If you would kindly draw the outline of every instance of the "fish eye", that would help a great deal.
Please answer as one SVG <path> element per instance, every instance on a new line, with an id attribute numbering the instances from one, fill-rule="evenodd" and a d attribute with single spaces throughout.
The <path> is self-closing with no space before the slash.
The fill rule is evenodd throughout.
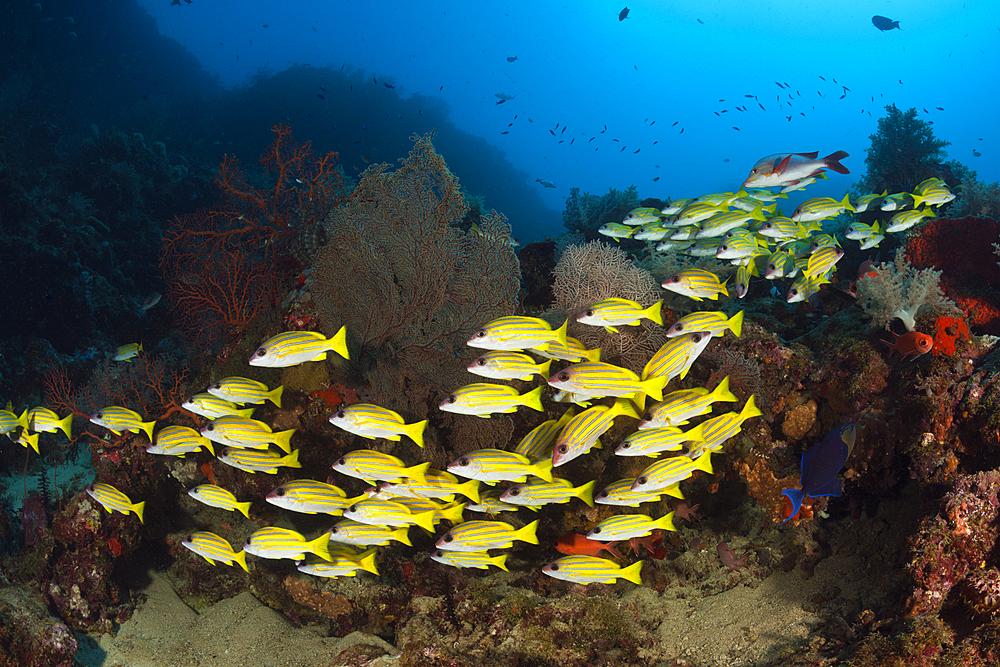
<path id="1" fill-rule="evenodd" d="M 726 245 L 721 245 L 720 244 L 719 249 L 724 251 L 727 250 L 728 246 Z"/>
<path id="2" fill-rule="evenodd" d="M 694 333 L 696 334 L 692 334 L 692 340 L 696 343 L 703 339 L 703 335 L 700 333 Z"/>
<path id="3" fill-rule="evenodd" d="M 281 497 L 285 495 L 286 491 L 283 487 L 278 487 L 280 488 L 276 489 L 275 494 L 279 497 Z"/>
<path id="4" fill-rule="evenodd" d="M 469 465 L 469 459 L 467 458 L 463 458 L 459 460 L 459 465 L 464 467 Z"/>
<path id="5" fill-rule="evenodd" d="M 520 491 L 520 490 L 516 488 L 513 488 L 509 490 L 509 494 L 511 497 L 515 497 L 519 495 Z"/>
<path id="6" fill-rule="evenodd" d="M 437 550 L 431 555 L 434 557 L 442 557 L 445 553 L 441 550 Z"/>
<path id="7" fill-rule="evenodd" d="M 251 545 L 252 537 L 253 536 L 249 537 L 248 537 L 245 543 L 245 546 L 249 546 Z"/>
<path id="8" fill-rule="evenodd" d="M 192 542 L 193 540 L 193 536 L 189 534 L 185 540 L 187 542 Z"/>
<path id="9" fill-rule="evenodd" d="M 552 564 L 550 567 L 550 571 L 552 571 L 554 572 L 559 570 L 559 566 L 556 564 Z"/>
<path id="10" fill-rule="evenodd" d="M 256 355 L 256 356 L 261 357 L 265 356 L 266 354 L 266 350 L 265 348 L 261 348 L 257 350 Z"/>
<path id="11" fill-rule="evenodd" d="M 563 372 L 559 374 L 558 379 L 561 381 L 568 381 L 569 379 L 569 374 L 564 372 Z"/>
<path id="12" fill-rule="evenodd" d="M 486 361 L 484 358 L 480 358 L 476 360 L 479 366 L 484 366 L 486 365 Z"/>
<path id="13" fill-rule="evenodd" d="M 589 309 L 586 311 L 586 315 L 589 316 L 593 316 L 594 312 L 593 309 Z"/>
<path id="14" fill-rule="evenodd" d="M 95 414 L 95 418 L 100 419 L 102 419 L 103 418 L 102 413 L 98 412 L 96 413 Z"/>
<path id="15" fill-rule="evenodd" d="M 647 421 L 653 421 L 654 417 L 652 412 L 649 412 L 645 413 L 644 418 Z"/>
<path id="16" fill-rule="evenodd" d="M 599 497 L 604 498 L 608 497 L 609 494 L 608 494 L 607 490 L 602 490 L 598 495 Z"/>
<path id="17" fill-rule="evenodd" d="M 206 426 L 206 430 L 211 431 L 215 430 L 214 429 L 214 424 L 210 423 Z"/>
<path id="18" fill-rule="evenodd" d="M 627 442 L 623 442 L 621 446 L 623 449 L 627 449 L 630 448 L 630 443 L 626 441 Z"/>
<path id="19" fill-rule="evenodd" d="M 221 382 L 214 384 L 214 388 L 219 389 L 221 389 Z"/>
<path id="20" fill-rule="evenodd" d="M 342 410 L 340 411 L 338 411 L 338 413 L 336 415 L 337 418 L 342 419 L 346 417 L 346 413 Z"/>
<path id="21" fill-rule="evenodd" d="M 337 465 L 342 465 L 340 466 L 346 465 L 346 458 L 343 457 L 338 460 Z"/>
<path id="22" fill-rule="evenodd" d="M 355 513 L 358 511 L 358 506 L 356 505 L 351 506 L 348 511 Z"/>
<path id="23" fill-rule="evenodd" d="M 684 327 L 685 326 L 681 323 L 677 323 L 676 325 L 675 323 L 675 330 L 679 331 L 683 331 Z"/>
<path id="24" fill-rule="evenodd" d="M 332 527 L 328 532 L 331 534 L 337 534 L 339 529 L 335 527 Z"/>
<path id="25" fill-rule="evenodd" d="M 758 169 L 757 168 L 753 168 L 751 171 L 751 174 L 758 173 Z"/>
<path id="26" fill-rule="evenodd" d="M 455 403 L 456 399 L 455 395 L 453 394 L 449 395 L 447 399 L 446 399 L 448 403 Z"/>
<path id="27" fill-rule="evenodd" d="M 446 543 L 451 543 L 454 539 L 450 533 L 448 533 L 443 538 Z"/>
<path id="28" fill-rule="evenodd" d="M 566 453 L 568 450 L 568 446 L 564 444 L 559 446 L 559 452 L 562 453 Z"/>
<path id="29" fill-rule="evenodd" d="M 674 275 L 669 278 L 668 281 L 673 283 L 680 282 L 680 278 L 678 275 Z"/>
<path id="30" fill-rule="evenodd" d="M 599 527 L 595 527 L 591 532 L 592 535 L 596 535 L 601 533 L 601 529 Z"/>
<path id="31" fill-rule="evenodd" d="M 790 289 L 790 294 L 793 295 L 793 296 L 798 294 L 798 290 L 796 289 L 792 289 L 791 291 Z"/>
<path id="32" fill-rule="evenodd" d="M 636 481 L 640 485 L 645 485 L 647 481 L 647 477 L 641 476 L 643 477 L 638 477 Z"/>
<path id="33" fill-rule="evenodd" d="M 481 330 L 477 333 L 477 337 L 484 337 L 486 334 L 485 330 Z"/>

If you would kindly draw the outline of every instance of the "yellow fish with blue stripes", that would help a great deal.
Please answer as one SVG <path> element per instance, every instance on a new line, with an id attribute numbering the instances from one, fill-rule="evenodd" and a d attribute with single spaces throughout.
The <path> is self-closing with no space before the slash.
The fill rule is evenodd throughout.
<path id="1" fill-rule="evenodd" d="M 655 520 L 647 515 L 639 514 L 617 515 L 600 522 L 585 536 L 589 539 L 605 542 L 628 540 L 635 537 L 642 537 L 650 534 L 656 529 L 671 531 L 677 531 L 672 520 L 675 513 L 671 512 Z"/>
<path id="2" fill-rule="evenodd" d="M 475 359 L 467 366 L 467 370 L 473 374 L 493 379 L 506 380 L 519 379 L 527 382 L 536 374 L 547 378 L 552 360 L 536 363 L 533 358 L 523 352 L 508 350 L 494 350 Z"/>
<path id="3" fill-rule="evenodd" d="M 636 478 L 630 490 L 648 492 L 662 490 L 688 478 L 698 469 L 711 474 L 713 470 L 710 457 L 711 451 L 706 451 L 700 456 L 694 460 L 684 455 L 665 458 L 656 461 L 641 472 Z"/>
<path id="4" fill-rule="evenodd" d="M 715 337 L 722 336 L 728 329 L 737 337 L 741 336 L 744 311 L 741 310 L 730 318 L 726 313 L 718 311 L 713 312 L 705 311 L 695 312 L 684 316 L 675 322 L 666 332 L 666 337 L 671 338 L 694 332 L 706 332 Z"/>
<path id="5" fill-rule="evenodd" d="M 611 332 L 617 333 L 617 326 L 638 326 L 644 318 L 663 326 L 662 302 L 658 301 L 645 309 L 637 302 L 629 299 L 616 297 L 605 299 L 594 304 L 578 314 L 576 318 L 577 322 L 593 326 L 600 326 Z"/>
<path id="6" fill-rule="evenodd" d="M 542 572 L 547 575 L 554 578 L 584 585 L 595 583 L 614 584 L 620 577 L 637 584 L 642 585 L 641 572 L 644 561 L 639 561 L 623 568 L 612 561 L 594 556 L 580 555 L 572 555 L 563 557 L 544 566 Z"/>
<path id="7" fill-rule="evenodd" d="M 725 281 L 720 282 L 718 276 L 706 270 L 693 268 L 689 268 L 681 271 L 669 277 L 662 283 L 662 287 L 667 290 L 699 301 L 705 298 L 717 300 L 720 295 L 728 295 L 728 291 L 725 286 Z"/>
<path id="8" fill-rule="evenodd" d="M 439 408 L 444 411 L 487 418 L 493 413 L 515 413 L 519 406 L 524 406 L 539 412 L 544 412 L 541 402 L 542 386 L 520 395 L 512 386 L 487 383 L 473 383 L 455 390 L 439 404 Z"/>
<path id="9" fill-rule="evenodd" d="M 528 433 L 515 447 L 513 451 L 522 456 L 535 460 L 547 458 L 551 458 L 552 450 L 559 433 L 563 428 L 574 416 L 574 410 L 570 406 L 558 420 L 547 420 Z"/>
<path id="10" fill-rule="evenodd" d="M 206 449 L 214 456 L 215 452 L 212 442 L 190 427 L 173 425 L 162 428 L 156 435 L 155 444 L 146 448 L 146 452 L 150 454 L 180 456 L 197 451 L 202 448 Z"/>
<path id="11" fill-rule="evenodd" d="M 200 531 L 191 534 L 182 541 L 182 545 L 197 554 L 203 557 L 211 563 L 221 562 L 231 566 L 235 563 L 241 566 L 245 571 L 249 572 L 246 562 L 246 556 L 243 550 L 237 553 L 225 539 L 213 533 L 206 531 Z"/>
<path id="12" fill-rule="evenodd" d="M 337 486 L 323 482 L 305 479 L 288 481 L 273 490 L 264 498 L 268 503 L 296 512 L 310 514 L 321 514 L 340 515 L 349 503 L 360 498 L 348 499 L 344 491 Z"/>
<path id="13" fill-rule="evenodd" d="M 142 343 L 133 343 L 124 345 L 118 347 L 114 356 L 112 361 L 129 362 L 139 354 L 143 349 Z"/>
<path id="14" fill-rule="evenodd" d="M 505 564 L 508 554 L 501 554 L 497 556 L 491 556 L 485 551 L 472 551 L 468 552 L 454 551 L 446 551 L 438 549 L 432 553 L 431 559 L 437 562 L 459 568 L 469 568 L 488 569 L 491 565 L 505 571 L 509 571 Z"/>
<path id="15" fill-rule="evenodd" d="M 153 439 L 153 430 L 157 421 L 143 422 L 140 414 L 130 409 L 119 406 L 109 406 L 92 414 L 88 420 L 93 423 L 108 429 L 116 435 L 120 435 L 124 432 L 144 432 L 152 443 Z"/>
<path id="16" fill-rule="evenodd" d="M 38 454 L 40 454 L 39 445 L 39 440 L 40 434 L 36 433 L 30 434 L 26 431 L 22 431 L 16 441 L 19 444 L 26 448 L 32 448 Z"/>
<path id="17" fill-rule="evenodd" d="M 71 427 L 73 414 L 68 415 L 64 418 L 60 419 L 56 413 L 49 409 L 41 406 L 37 406 L 27 411 L 27 413 L 20 418 L 25 423 L 28 430 L 34 432 L 54 432 L 58 430 L 62 430 L 68 439 L 72 439 L 71 432 Z"/>
<path id="18" fill-rule="evenodd" d="M 587 360 L 596 362 L 600 360 L 602 348 L 588 349 L 576 338 L 568 337 L 565 342 L 554 341 L 539 347 L 529 348 L 531 352 L 547 358 L 575 362 Z"/>
<path id="19" fill-rule="evenodd" d="M 595 503 L 612 506 L 638 507 L 643 503 L 659 501 L 661 495 L 669 495 L 682 499 L 684 498 L 678 483 L 664 489 L 649 491 L 641 491 L 635 492 L 631 490 L 636 478 L 625 478 L 611 483 L 595 496 Z"/>
<path id="20" fill-rule="evenodd" d="M 251 407 L 243 409 L 233 402 L 208 393 L 200 393 L 192 396 L 183 402 L 181 407 L 190 412 L 209 419 L 214 419 L 229 415 L 236 415 L 248 418 L 252 417 L 255 408 Z"/>
<path id="21" fill-rule="evenodd" d="M 297 564 L 297 569 L 304 573 L 327 578 L 335 578 L 345 576 L 356 576 L 357 572 L 363 570 L 376 575 L 379 574 L 375 561 L 377 553 L 377 549 L 370 549 L 360 554 L 344 548 L 330 548 L 331 560 L 307 556 L 304 561 Z"/>
<path id="22" fill-rule="evenodd" d="M 266 449 L 271 444 L 275 444 L 287 453 L 291 453 L 291 446 L 290 441 L 297 429 L 290 429 L 274 433 L 268 425 L 261 421 L 235 415 L 225 415 L 207 423 L 201 430 L 202 435 L 212 441 L 235 448 Z"/>
<path id="23" fill-rule="evenodd" d="M 656 404 L 649 409 L 638 426 L 639 430 L 682 425 L 687 423 L 690 418 L 710 413 L 714 402 L 733 402 L 739 400 L 729 389 L 729 379 L 727 375 L 713 391 L 700 387 L 675 391 L 665 396 L 663 401 Z"/>
<path id="24" fill-rule="evenodd" d="M 383 526 L 366 524 L 346 519 L 340 521 L 327 531 L 326 535 L 331 541 L 358 546 L 383 546 L 388 544 L 392 541 L 397 541 L 408 546 L 412 546 L 408 533 L 410 526 L 408 525 L 393 529 Z"/>
<path id="25" fill-rule="evenodd" d="M 669 451 L 680 451 L 687 442 L 699 442 L 704 441 L 703 428 L 701 423 L 685 432 L 676 427 L 663 427 L 638 431 L 624 440 L 615 451 L 616 456 L 657 456 L 661 453 Z"/>
<path id="26" fill-rule="evenodd" d="M 369 439 L 383 438 L 388 440 L 399 441 L 402 435 L 408 435 L 419 447 L 424 448 L 423 432 L 429 421 L 425 420 L 410 424 L 405 424 L 402 416 L 392 410 L 368 403 L 358 403 L 340 409 L 328 418 L 330 423 L 348 432 Z"/>
<path id="27" fill-rule="evenodd" d="M 404 464 L 402 460 L 394 456 L 372 450 L 355 450 L 346 453 L 332 465 L 333 469 L 348 476 L 361 479 L 373 485 L 375 480 L 395 482 L 407 479 L 412 479 L 421 483 L 425 482 L 424 472 L 429 468 L 430 463 L 426 462 L 409 467 Z"/>
<path id="28" fill-rule="evenodd" d="M 217 458 L 221 463 L 249 472 L 263 472 L 267 474 L 276 474 L 279 468 L 283 467 L 302 468 L 298 460 L 299 450 L 295 450 L 285 456 L 270 450 L 227 448 Z"/>
<path id="29" fill-rule="evenodd" d="M 636 374 L 625 368 L 602 362 L 581 362 L 566 367 L 549 378 L 548 384 L 560 390 L 592 397 L 612 397 L 632 396 L 639 394 L 649 395 L 658 401 L 662 399 L 662 391 L 668 380 L 664 377 L 653 377 L 641 380 Z"/>
<path id="30" fill-rule="evenodd" d="M 702 423 L 704 439 L 692 448 L 687 455 L 693 458 L 700 456 L 704 451 L 721 452 L 724 444 L 728 439 L 740 432 L 743 423 L 750 418 L 763 415 L 755 405 L 754 398 L 752 394 L 740 412 L 730 412 L 708 420 Z"/>
<path id="31" fill-rule="evenodd" d="M 18 416 L 10 410 L 0 410 L 0 434 L 9 434 L 19 427 L 27 428 L 27 410 Z"/>
<path id="32" fill-rule="evenodd" d="M 447 468 L 449 472 L 465 478 L 478 480 L 494 486 L 499 481 L 525 481 L 529 474 L 547 481 L 552 481 L 552 462 L 548 460 L 532 461 L 525 457 L 515 453 L 497 449 L 485 449 L 468 453 L 454 460 Z"/>
<path id="33" fill-rule="evenodd" d="M 134 503 L 122 492 L 113 486 L 105 483 L 94 483 L 87 487 L 86 492 L 92 497 L 110 513 L 119 512 L 126 514 L 133 512 L 138 516 L 139 520 L 143 522 L 144 501 Z"/>
<path id="34" fill-rule="evenodd" d="M 538 318 L 523 316 L 504 316 L 490 322 L 481 328 L 468 339 L 467 344 L 471 347 L 493 350 L 522 350 L 541 347 L 551 342 L 566 343 L 567 319 L 560 328 L 554 330 L 547 322 Z"/>
<path id="35" fill-rule="evenodd" d="M 612 406 L 597 405 L 589 408 L 570 419 L 559 433 L 553 446 L 552 463 L 554 467 L 563 465 L 587 453 L 594 447 L 599 447 L 598 439 L 610 429 L 616 417 L 625 416 L 638 419 L 638 415 L 628 400 L 618 398 Z"/>
<path id="36" fill-rule="evenodd" d="M 344 518 L 366 524 L 391 527 L 407 526 L 415 524 L 428 531 L 433 531 L 434 510 L 414 514 L 403 504 L 389 500 L 367 498 L 356 502 L 345 508 L 343 514 Z"/>
<path id="37" fill-rule="evenodd" d="M 237 510 L 249 519 L 249 509 L 253 502 L 239 502 L 233 493 L 219 486 L 212 484 L 203 484 L 189 490 L 188 495 L 198 501 L 209 506 L 231 511 Z"/>
<path id="38" fill-rule="evenodd" d="M 386 493 L 393 497 L 439 499 L 449 502 L 453 501 L 457 495 L 463 495 L 476 503 L 480 502 L 479 485 L 479 480 L 470 479 L 462 484 L 454 474 L 444 471 L 427 469 L 424 473 L 424 482 L 418 482 L 411 479 L 395 482 L 381 482 L 378 487 L 380 493 Z"/>
<path id="39" fill-rule="evenodd" d="M 498 521 L 469 521 L 455 526 L 437 541 L 436 548 L 448 551 L 485 551 L 491 549 L 501 549 L 511 547 L 514 541 L 522 541 L 532 544 L 538 544 L 536 533 L 539 522 L 536 520 L 520 529 L 516 529 L 510 524 Z"/>
<path id="40" fill-rule="evenodd" d="M 589 506 L 594 508 L 593 493 L 595 479 L 574 488 L 572 481 L 561 478 L 555 478 L 550 482 L 540 481 L 514 485 L 509 488 L 501 495 L 500 500 L 518 506 L 524 506 L 536 511 L 538 507 L 550 504 L 561 504 L 569 502 L 572 498 L 578 498 Z"/>
<path id="41" fill-rule="evenodd" d="M 327 352 L 333 351 L 345 359 L 350 359 L 346 341 L 346 327 L 342 327 L 334 336 L 328 339 L 321 332 L 305 331 L 290 331 L 279 334 L 269 339 L 256 350 L 248 362 L 251 366 L 268 367 L 288 367 L 312 361 L 324 361 L 327 357 Z"/>
<path id="42" fill-rule="evenodd" d="M 263 383 L 240 376 L 230 376 L 211 384 L 206 390 L 210 394 L 234 403 L 243 404 L 262 404 L 269 400 L 280 409 L 283 390 L 283 385 L 271 390 Z"/>
<path id="43" fill-rule="evenodd" d="M 276 527 L 265 527 L 254 532 L 245 542 L 243 550 L 252 555 L 268 559 L 293 559 L 300 560 L 305 558 L 307 553 L 312 553 L 327 561 L 333 560 L 328 547 L 329 539 L 328 533 L 324 533 L 314 540 L 309 541 L 298 532 L 288 529 Z"/>

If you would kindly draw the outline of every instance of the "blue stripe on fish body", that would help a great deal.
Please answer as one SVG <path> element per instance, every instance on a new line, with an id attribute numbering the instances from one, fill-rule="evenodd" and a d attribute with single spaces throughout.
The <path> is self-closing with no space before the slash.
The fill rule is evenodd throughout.
<path id="1" fill-rule="evenodd" d="M 182 541 L 182 545 L 211 562 L 216 561 L 230 565 L 237 564 L 248 572 L 245 554 L 242 550 L 238 553 L 234 551 L 229 543 L 223 538 L 213 533 L 206 531 L 194 532 Z"/>
<path id="2" fill-rule="evenodd" d="M 599 583 L 612 584 L 619 578 L 624 578 L 638 585 L 642 585 L 641 572 L 644 561 L 639 561 L 623 568 L 611 561 L 593 556 L 579 555 L 564 556 L 543 567 L 543 573 L 554 578 L 581 584 Z"/>
<path id="3" fill-rule="evenodd" d="M 231 376 L 215 382 L 206 389 L 208 393 L 217 397 L 234 403 L 251 404 L 262 404 L 269 400 L 280 408 L 283 386 L 279 386 L 275 390 L 271 390 L 263 383 L 248 378 L 237 376 Z"/>
<path id="4" fill-rule="evenodd" d="M 269 339 L 257 349 L 249 361 L 250 366 L 273 367 L 289 367 L 309 361 L 321 361 L 327 359 L 327 352 L 332 351 L 336 352 L 345 359 L 349 358 L 346 342 L 346 328 L 342 326 L 334 336 L 328 339 L 321 332 L 305 331 L 292 331 L 281 333 Z"/>
<path id="5" fill-rule="evenodd" d="M 547 322 L 538 318 L 519 316 L 505 316 L 491 321 L 468 339 L 467 344 L 471 347 L 498 350 L 521 350 L 539 346 L 552 341 L 565 342 L 568 319 L 559 329 L 553 330 Z"/>
<path id="6" fill-rule="evenodd" d="M 856 427 L 852 424 L 847 424 L 834 429 L 826 435 L 822 441 L 803 454 L 801 466 L 801 489 L 787 489 L 782 492 L 792 503 L 792 511 L 782 522 L 788 521 L 798 513 L 802 501 L 805 497 L 838 496 L 842 494 L 841 484 L 837 476 L 852 451 L 856 441 Z"/>
<path id="7" fill-rule="evenodd" d="M 573 408 L 571 407 L 557 420 L 549 420 L 544 422 L 527 434 L 512 451 L 531 460 L 547 458 L 551 455 L 551 450 L 560 432 L 573 416 Z"/>
<path id="8" fill-rule="evenodd" d="M 664 489 L 632 492 L 631 488 L 635 482 L 635 478 L 624 478 L 609 485 L 595 496 L 595 503 L 614 506 L 638 507 L 642 504 L 648 502 L 656 502 L 665 494 L 684 499 L 677 483 Z"/>
<path id="9" fill-rule="evenodd" d="M 333 469 L 343 474 L 370 482 L 373 480 L 393 482 L 411 478 L 421 483 L 425 481 L 424 472 L 431 465 L 427 462 L 410 467 L 406 467 L 403 461 L 394 456 L 372 450 L 355 450 L 345 454 L 332 465 Z"/>
<path id="10" fill-rule="evenodd" d="M 270 450 L 244 449 L 227 448 L 218 456 L 218 460 L 230 466 L 249 472 L 263 472 L 269 474 L 276 474 L 279 467 L 289 467 L 298 468 L 302 467 L 298 460 L 299 450 L 297 449 L 285 456 Z"/>
<path id="11" fill-rule="evenodd" d="M 116 511 L 126 514 L 133 512 L 138 516 L 140 522 L 143 522 L 144 501 L 134 503 L 122 492 L 113 486 L 102 483 L 94 483 L 87 487 L 86 492 L 96 500 L 110 513 Z"/>
<path id="12" fill-rule="evenodd" d="M 412 546 L 408 533 L 410 526 L 403 526 L 393 529 L 383 526 L 365 524 L 345 518 L 334 525 L 326 534 L 330 540 L 337 542 L 359 546 L 383 546 L 388 544 L 392 541 L 397 541 L 408 546 Z"/>
<path id="13" fill-rule="evenodd" d="M 691 476 L 695 470 L 701 470 L 709 473 L 713 472 L 710 458 L 711 452 L 706 450 L 701 456 L 694 460 L 684 455 L 660 459 L 649 466 L 638 475 L 632 487 L 632 491 L 652 491 L 662 489 L 684 480 Z"/>
<path id="14" fill-rule="evenodd" d="M 514 541 L 523 541 L 534 544 L 538 543 L 536 532 L 538 524 L 537 520 L 516 531 L 509 523 L 494 521 L 469 521 L 456 526 L 438 540 L 436 547 L 448 551 L 480 551 L 497 548 L 506 548 L 512 545 Z"/>
<path id="15" fill-rule="evenodd" d="M 670 512 L 666 515 L 655 520 L 647 515 L 637 514 L 619 515 L 611 517 L 602 521 L 587 534 L 588 539 L 604 542 L 626 540 L 635 537 L 642 537 L 650 534 L 656 529 L 676 531 L 672 521 L 674 512 Z"/>

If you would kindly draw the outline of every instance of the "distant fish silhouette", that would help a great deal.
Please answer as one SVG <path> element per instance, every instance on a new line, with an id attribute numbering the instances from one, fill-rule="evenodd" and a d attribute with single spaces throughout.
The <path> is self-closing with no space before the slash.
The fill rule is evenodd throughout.
<path id="1" fill-rule="evenodd" d="M 629 7 L 624 7 L 619 14 L 619 21 L 621 21 L 625 20 L 628 16 L 629 12 Z"/>
<path id="2" fill-rule="evenodd" d="M 507 56 L 506 61 L 512 63 L 519 59 L 518 58 L 517 56 L 512 56 L 514 57 L 508 57 Z"/>
<path id="3" fill-rule="evenodd" d="M 899 21 L 894 21 L 886 17 L 875 15 L 871 19 L 874 26 L 881 31 L 885 31 L 893 29 L 899 29 Z"/>

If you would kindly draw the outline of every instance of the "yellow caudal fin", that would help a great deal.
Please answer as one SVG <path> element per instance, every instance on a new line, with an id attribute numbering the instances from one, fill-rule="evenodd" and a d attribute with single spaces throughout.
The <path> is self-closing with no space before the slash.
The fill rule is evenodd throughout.
<path id="1" fill-rule="evenodd" d="M 594 348 L 596 349 L 586 350 L 583 353 L 584 358 L 589 361 L 594 362 L 599 362 L 601 357 L 602 348 Z"/>
<path id="2" fill-rule="evenodd" d="M 36 453 L 36 454 L 40 454 L 39 447 L 39 433 L 32 434 L 28 434 L 25 432 L 22 436 L 26 444 L 26 446 L 30 446 Z"/>
<path id="3" fill-rule="evenodd" d="M 657 301 L 656 303 L 642 311 L 643 316 L 662 326 L 663 325 L 662 310 L 662 301 Z"/>
<path id="4" fill-rule="evenodd" d="M 361 553 L 356 563 L 363 569 L 376 575 L 379 575 L 375 561 L 377 553 L 377 549 L 373 548 Z"/>
<path id="5" fill-rule="evenodd" d="M 244 409 L 235 410 L 236 415 L 246 418 L 252 418 L 252 415 L 256 407 L 252 406 Z"/>
<path id="6" fill-rule="evenodd" d="M 528 543 L 535 544 L 539 544 L 536 533 L 539 521 L 535 520 L 522 528 L 514 532 L 512 539 L 515 540 L 520 540 Z"/>
<path id="7" fill-rule="evenodd" d="M 669 379 L 667 376 L 657 376 L 641 382 L 641 386 L 642 392 L 657 401 L 663 401 L 663 390 Z"/>
<path id="8" fill-rule="evenodd" d="M 151 443 L 153 440 L 153 431 L 155 426 L 157 422 L 155 420 L 148 422 L 139 422 L 139 426 L 141 430 L 145 433 L 150 441 Z"/>
<path id="9" fill-rule="evenodd" d="M 237 503 L 233 506 L 247 518 L 250 518 L 248 513 L 252 503 L 251 501 L 241 503 Z"/>
<path id="10" fill-rule="evenodd" d="M 333 556 L 329 552 L 329 533 L 323 533 L 313 541 L 306 543 L 306 550 L 329 562 L 333 560 Z"/>
<path id="11" fill-rule="evenodd" d="M 247 572 L 249 571 L 246 561 L 246 552 L 241 549 L 241 551 L 237 553 L 234 553 L 234 562 L 238 564 Z"/>
<path id="12" fill-rule="evenodd" d="M 639 561 L 619 571 L 618 576 L 639 585 L 642 585 L 641 570 L 645 561 Z"/>
<path id="13" fill-rule="evenodd" d="M 751 394 L 739 416 L 741 423 L 752 417 L 758 416 L 762 416 L 762 412 L 756 407 L 754 400 L 754 395 Z"/>
<path id="14" fill-rule="evenodd" d="M 424 444 L 423 434 L 429 420 L 425 420 L 404 426 L 406 434 L 420 447 L 423 448 Z"/>
<path id="15" fill-rule="evenodd" d="M 16 418 L 17 423 L 25 429 L 29 428 L 28 427 L 28 411 L 26 408 L 21 414 L 21 415 Z M 12 410 L 9 411 L 13 412 Z"/>
<path id="16" fill-rule="evenodd" d="M 640 419 L 639 415 L 636 411 L 631 401 L 626 398 L 617 398 L 608 413 L 611 416 L 616 416 L 620 415 Z"/>
<path id="17" fill-rule="evenodd" d="M 296 429 L 288 429 L 290 430 L 281 431 L 272 433 L 272 442 L 282 449 L 287 454 L 291 454 L 291 446 L 290 441 L 292 436 L 296 431 Z"/>
<path id="18" fill-rule="evenodd" d="M 63 431 L 68 439 L 72 439 L 71 433 L 71 429 L 73 414 L 69 414 L 64 419 L 57 421 L 57 428 Z"/>
<path id="19" fill-rule="evenodd" d="M 409 526 L 403 526 L 392 532 L 392 538 L 407 546 L 411 546 L 412 548 L 412 543 L 408 535 Z"/>
<path id="20" fill-rule="evenodd" d="M 555 330 L 556 340 L 564 345 L 567 343 L 567 330 L 569 321 L 568 317 L 559 329 Z"/>
<path id="21" fill-rule="evenodd" d="M 702 423 L 684 433 L 685 440 L 692 442 L 703 442 L 705 438 L 703 433 L 704 423 Z"/>
<path id="22" fill-rule="evenodd" d="M 265 394 L 265 398 L 269 400 L 273 403 L 279 408 L 281 408 L 281 401 L 283 393 L 283 385 Z"/>
<path id="23" fill-rule="evenodd" d="M 536 372 L 537 372 L 541 375 L 543 379 L 547 379 L 550 375 L 550 367 L 553 360 L 549 359 L 539 364 L 535 368 Z"/>
<path id="24" fill-rule="evenodd" d="M 203 438 L 201 442 L 201 446 L 209 451 L 214 458 L 215 454 L 214 447 L 212 441 L 208 440 L 207 438 Z"/>
<path id="25" fill-rule="evenodd" d="M 676 531 L 673 521 L 674 512 L 671 512 L 658 519 L 654 522 L 657 528 L 669 531 Z"/>
<path id="26" fill-rule="evenodd" d="M 542 459 L 531 466 L 528 470 L 529 473 L 547 482 L 551 482 L 553 478 L 552 471 L 553 464 L 551 459 Z"/>
<path id="27" fill-rule="evenodd" d="M 540 386 L 520 396 L 521 404 L 540 412 L 544 412 L 541 401 L 541 397 L 543 386 Z"/>
<path id="28" fill-rule="evenodd" d="M 713 473 L 713 468 L 711 462 L 711 450 L 706 450 L 698 459 L 694 460 L 695 469 L 696 468 L 708 473 Z"/>
<path id="29" fill-rule="evenodd" d="M 410 516 L 418 526 L 430 532 L 434 532 L 434 527 L 433 523 L 435 518 L 436 510 L 431 509 L 423 512 L 413 513 Z"/>
<path id="30" fill-rule="evenodd" d="M 334 336 L 327 340 L 330 346 L 329 349 L 337 353 L 345 359 L 349 359 L 349 353 L 346 342 L 346 326 L 342 326 Z"/>
<path id="31" fill-rule="evenodd" d="M 509 571 L 505 564 L 508 556 L 508 554 L 500 554 L 500 555 L 493 557 L 489 559 L 492 564 L 501 569 L 505 571 Z"/>
<path id="32" fill-rule="evenodd" d="M 140 502 L 132 504 L 131 508 L 137 515 L 141 523 L 144 523 L 143 516 L 145 501 L 140 501 Z"/>
<path id="33" fill-rule="evenodd" d="M 852 205 L 849 199 L 849 193 L 845 193 L 845 195 L 841 203 L 847 210 L 852 212 L 856 211 L 855 207 Z"/>
<path id="34" fill-rule="evenodd" d="M 725 376 L 721 383 L 713 390 L 710 396 L 712 402 L 723 401 L 737 401 L 738 399 L 729 389 L 729 376 Z"/>
<path id="35" fill-rule="evenodd" d="M 458 524 L 463 522 L 463 514 L 466 504 L 464 503 L 456 503 L 438 511 L 437 514 L 441 519 L 447 520 L 454 524 Z"/>
<path id="36" fill-rule="evenodd" d="M 296 449 L 287 455 L 279 460 L 279 465 L 287 467 L 298 468 L 302 467 L 298 460 L 299 452 L 300 450 Z M 277 472 L 275 470 L 271 472 Z"/>
<path id="37" fill-rule="evenodd" d="M 593 489 L 596 482 L 595 480 L 591 480 L 591 481 L 575 489 L 573 495 L 583 501 L 591 508 L 595 507 L 593 499 Z"/>
<path id="38" fill-rule="evenodd" d="M 742 310 L 725 322 L 725 326 L 731 330 L 736 337 L 740 337 L 741 336 L 744 311 Z"/>
<path id="39" fill-rule="evenodd" d="M 471 500 L 476 504 L 480 504 L 479 484 L 479 480 L 471 479 L 468 481 L 455 487 L 455 492 L 463 495 Z"/>
<path id="40" fill-rule="evenodd" d="M 686 498 L 681 491 L 679 485 L 679 481 L 661 490 L 663 491 L 660 492 L 682 500 Z"/>
<path id="41" fill-rule="evenodd" d="M 419 484 L 426 484 L 425 473 L 430 466 L 430 462 L 426 462 L 417 465 L 401 469 L 404 476 L 415 481 Z"/>

